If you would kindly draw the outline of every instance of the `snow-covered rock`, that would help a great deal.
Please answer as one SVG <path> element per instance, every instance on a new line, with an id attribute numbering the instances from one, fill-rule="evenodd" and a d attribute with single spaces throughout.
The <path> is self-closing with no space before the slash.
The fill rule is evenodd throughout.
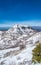
<path id="1" fill-rule="evenodd" d="M 0 31 L 0 65 L 33 65 L 35 64 L 32 64 L 31 59 L 32 61 L 32 51 L 37 43 L 40 42 L 41 42 L 41 32 L 37 32 L 34 30 L 29 26 L 20 25 L 16 25 L 14 26 L 7 31 Z M 37 63 L 36 65 L 38 65 Z M 40 63 L 40 65 L 41 65 L 41 64 Z"/>
<path id="2" fill-rule="evenodd" d="M 27 39 L 35 33 L 37 33 L 35 31 L 31 29 L 31 27 L 24 26 L 16 25 L 14 26 L 7 31 L 2 33 L 0 39 L 1 37 L 0 44 L 0 49 L 3 49 L 11 47 L 15 47 L 20 45 L 20 43 L 25 43 L 23 42 L 26 38 Z M 26 36 L 26 37 L 25 38 L 25 36 Z M 3 43 L 3 44 L 2 45 L 2 43 Z"/>

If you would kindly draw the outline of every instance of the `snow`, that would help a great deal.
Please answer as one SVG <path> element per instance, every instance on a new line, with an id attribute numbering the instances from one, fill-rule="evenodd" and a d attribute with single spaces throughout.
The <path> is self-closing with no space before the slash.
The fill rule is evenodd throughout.
<path id="1" fill-rule="evenodd" d="M 35 48 L 35 46 L 34 47 L 29 47 L 24 49 L 23 51 L 21 51 L 21 53 L 18 54 L 18 55 L 12 55 L 5 58 L 4 58 L 1 59 L 0 63 L 3 63 L 3 65 L 18 65 L 21 64 L 21 63 L 24 64 L 27 61 L 27 64 L 25 64 L 26 65 L 28 64 L 29 65 L 30 62 L 32 58 L 32 51 Z M 41 64 L 39 64 L 39 63 L 35 64 L 35 65 L 41 65 Z M 34 65 L 33 63 L 31 65 Z M 28 62 L 29 62 L 29 63 Z"/>
<path id="2" fill-rule="evenodd" d="M 32 57 L 31 53 L 32 55 L 32 52 L 31 52 L 33 48 L 29 47 L 31 48 L 27 48 L 22 51 L 22 52 L 15 56 L 10 56 L 6 58 L 2 59 L 4 60 L 1 59 L 1 62 L 4 61 L 3 63 L 5 63 L 5 65 L 9 65 L 13 63 L 13 65 L 15 61 L 15 65 L 17 65 L 17 63 L 24 61 L 26 59 L 28 59 L 28 61 L 30 61 Z M 31 58 L 29 58 L 29 57 L 30 57 Z M 21 59 L 18 59 L 19 58 Z"/>
<path id="3" fill-rule="evenodd" d="M 41 32 L 36 32 L 30 28 L 29 30 L 28 27 L 29 26 L 25 26 L 24 25 L 25 29 L 22 29 L 22 25 L 20 26 L 21 25 L 16 25 L 14 26 L 7 31 L 5 32 L 0 32 L 0 65 L 41 65 L 41 63 L 39 64 L 40 63 L 34 64 L 30 61 L 32 61 L 32 50 L 35 48 L 36 42 L 39 42 L 37 41 L 41 42 Z M 25 48 L 20 50 L 20 45 L 25 45 Z M 20 34 L 20 32 L 21 32 L 21 33 Z"/>

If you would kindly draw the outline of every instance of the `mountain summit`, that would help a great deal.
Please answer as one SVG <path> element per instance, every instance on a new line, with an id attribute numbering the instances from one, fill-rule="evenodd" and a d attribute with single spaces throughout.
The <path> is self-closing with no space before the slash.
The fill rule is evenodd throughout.
<path id="1" fill-rule="evenodd" d="M 34 30 L 30 26 L 26 26 L 26 25 L 15 25 L 9 29 L 8 31 L 0 31 L 0 63 L 1 65 L 10 65 L 11 64 L 11 65 L 21 65 L 21 63 L 23 63 L 22 65 L 24 64 L 24 65 L 26 65 L 27 62 L 27 65 L 31 65 L 32 51 L 35 46 L 39 42 L 41 42 L 41 32 L 38 32 Z M 13 58 L 11 59 L 11 58 Z M 26 62 L 24 63 L 24 62 Z M 29 57 L 30 57 L 30 58 Z M 10 62 L 9 61 L 10 61 Z M 14 63 L 15 63 L 15 64 Z M 18 64 L 17 64 L 18 63 Z"/>
<path id="2" fill-rule="evenodd" d="M 0 33 L 0 38 L 1 36 L 0 41 L 0 49 L 3 49 L 8 48 L 13 46 L 16 47 L 14 46 L 19 46 L 21 40 L 21 43 L 24 43 L 25 40 L 25 43 L 27 39 L 36 33 L 38 33 L 29 26 L 21 25 L 16 24 L 18 25 L 15 25 L 9 29 L 9 30 L 5 32 L 3 31 L 1 35 Z M 3 43 L 3 44 L 2 45 L 2 43 Z"/>

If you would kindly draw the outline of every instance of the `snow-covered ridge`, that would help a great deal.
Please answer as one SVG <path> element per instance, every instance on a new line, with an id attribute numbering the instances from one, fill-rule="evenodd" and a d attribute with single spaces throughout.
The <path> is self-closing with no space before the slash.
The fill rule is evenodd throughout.
<path id="1" fill-rule="evenodd" d="M 41 32 L 38 32 L 34 30 L 29 26 L 21 25 L 16 25 L 14 26 L 7 31 L 2 32 L 1 30 L 0 33 L 0 65 L 33 65 L 31 62 L 32 55 L 32 51 L 35 46 L 38 42 L 41 42 Z M 30 58 L 29 59 L 29 57 L 30 57 Z M 12 58 L 12 59 L 11 60 L 11 58 Z M 40 63 L 40 65 L 41 65 L 41 64 Z"/>
<path id="2" fill-rule="evenodd" d="M 14 26 L 7 31 L 6 32 L 2 32 L 2 34 L 0 36 L 0 49 L 2 49 L 12 47 L 18 46 L 22 40 L 23 39 L 20 39 L 20 37 L 24 39 L 26 39 L 27 38 L 34 34 L 35 33 L 37 33 L 35 31 L 31 29 L 31 27 L 24 26 L 16 25 Z M 20 40 L 18 40 L 19 38 Z M 2 45 L 2 43 L 3 43 L 3 44 Z M 25 37 L 26 37 L 26 38 L 25 38 Z"/>
<path id="3" fill-rule="evenodd" d="M 32 31 L 31 27 L 27 26 L 17 25 L 19 24 L 15 25 L 10 29 L 7 31 L 10 32 L 12 31 L 14 33 L 19 33 L 17 32 L 21 33 L 20 32 L 22 33 L 20 34 Z"/>

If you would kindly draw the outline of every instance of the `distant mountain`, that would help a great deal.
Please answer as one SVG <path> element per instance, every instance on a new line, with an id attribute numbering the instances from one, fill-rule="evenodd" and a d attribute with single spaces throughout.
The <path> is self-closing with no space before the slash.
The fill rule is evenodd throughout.
<path id="1" fill-rule="evenodd" d="M 41 31 L 41 26 L 32 26 L 33 29 L 39 31 Z"/>
<path id="2" fill-rule="evenodd" d="M 41 26 L 30 26 L 25 25 L 26 27 L 30 28 L 30 27 L 34 30 L 39 31 L 41 31 Z M 6 31 L 10 29 L 12 27 L 0 27 L 0 31 Z M 25 30 L 24 24 L 23 27 L 21 24 L 23 30 L 24 28 Z"/>

